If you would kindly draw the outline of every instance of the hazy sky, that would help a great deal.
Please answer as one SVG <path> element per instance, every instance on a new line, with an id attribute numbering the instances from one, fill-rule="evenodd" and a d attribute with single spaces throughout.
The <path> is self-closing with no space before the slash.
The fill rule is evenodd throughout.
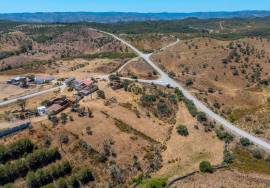
<path id="1" fill-rule="evenodd" d="M 92 11 L 97 12 L 104 11 L 137 12 L 183 12 L 206 11 L 222 11 L 245 10 L 270 10 L 270 0 L 0 0 L 0 13 L 27 12 L 52 12 L 59 11 L 57 12 L 74 11 Z"/>

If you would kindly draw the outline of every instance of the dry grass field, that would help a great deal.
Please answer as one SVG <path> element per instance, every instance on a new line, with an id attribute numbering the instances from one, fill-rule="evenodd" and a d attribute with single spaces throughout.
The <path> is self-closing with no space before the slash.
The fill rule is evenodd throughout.
<path id="1" fill-rule="evenodd" d="M 267 109 L 267 100 L 269 96 L 268 82 L 269 76 L 270 66 L 269 62 L 270 44 L 269 40 L 262 38 L 245 38 L 234 41 L 224 41 L 207 38 L 197 38 L 184 41 L 162 52 L 157 53 L 152 58 L 173 77 L 178 80 L 184 85 L 196 96 L 208 105 L 212 109 L 235 123 L 239 120 L 239 126 L 251 132 L 258 127 L 260 123 L 255 120 L 259 118 L 254 117 L 253 125 L 249 127 L 242 125 L 240 119 L 248 119 L 248 116 L 252 116 L 258 111 Z M 269 130 L 265 125 L 263 131 L 265 132 L 264 136 L 268 138 Z"/>
<path id="2" fill-rule="evenodd" d="M 142 59 L 141 59 L 136 58 L 131 60 L 123 67 L 123 69 L 119 71 L 119 74 L 124 77 L 129 77 L 133 78 L 146 79 L 153 80 L 158 78 L 158 76 L 155 70 Z"/>
<path id="3" fill-rule="evenodd" d="M 260 188 L 264 188 L 269 187 L 270 183 L 269 181 L 269 177 L 264 177 L 252 174 L 246 174 L 237 172 L 237 171 L 222 170 L 212 174 L 198 174 L 192 177 L 186 179 L 173 185 L 172 187 L 177 188 L 188 188 L 192 187 L 205 188 L 211 187 L 213 188 L 226 187 L 235 188 L 239 187 L 244 188 L 249 188 L 253 187 Z"/>
<path id="4" fill-rule="evenodd" d="M 131 43 L 137 48 L 147 53 L 148 52 L 152 52 L 166 46 L 171 43 L 175 41 L 175 37 L 171 35 L 159 33 L 154 33 L 150 34 L 134 34 L 124 35 L 126 34 L 120 35 L 120 36 L 126 40 Z"/>
<path id="5" fill-rule="evenodd" d="M 112 90 L 106 81 L 99 81 L 99 88 L 105 92 L 106 99 L 98 99 L 96 94 L 85 98 L 78 104 L 86 109 L 90 109 L 92 113 L 92 117 L 79 117 L 76 112 L 71 112 L 70 107 L 63 112 L 73 119 L 68 121 L 63 125 L 60 121 L 57 126 L 52 126 L 52 123 L 46 117 L 40 117 L 31 119 L 33 126 L 30 130 L 26 130 L 1 140 L 1 142 L 6 144 L 17 139 L 29 137 L 35 143 L 41 146 L 46 137 L 51 139 L 51 146 L 55 146 L 59 147 L 63 159 L 68 159 L 75 166 L 87 166 L 92 170 L 96 178 L 95 183 L 91 184 L 91 188 L 111 180 L 110 173 L 105 169 L 109 166 L 116 164 L 121 171 L 126 185 L 128 185 L 129 180 L 133 177 L 152 168 L 148 165 L 155 164 L 161 167 L 159 171 L 153 169 L 149 171 L 154 177 L 170 177 L 175 175 L 184 174 L 199 168 L 198 165 L 201 160 L 208 160 L 215 164 L 221 163 L 223 158 L 223 142 L 217 139 L 213 133 L 205 133 L 202 126 L 189 113 L 185 106 L 181 102 L 178 107 L 179 110 L 176 115 L 176 124 L 173 125 L 151 114 L 148 114 L 148 110 L 140 104 L 140 95 L 122 90 Z M 40 101 L 64 94 L 68 96 L 74 92 L 64 91 L 64 93 L 55 93 L 30 99 L 26 102 L 26 108 L 33 108 L 39 105 Z M 86 155 L 78 146 L 79 141 L 86 141 L 97 154 Z M 176 126 L 179 124 L 186 124 L 189 131 L 189 136 L 183 137 L 176 133 Z M 98 155 L 102 154 L 105 149 L 109 150 L 108 158 L 106 162 L 100 162 Z M 69 138 L 68 144 L 62 144 L 59 140 L 61 134 L 66 134 Z M 21 108 L 16 104 L 1 108 L 1 113 L 12 109 Z M 143 169 L 138 171 L 134 166 L 134 155 Z M 24 184 L 22 180 L 17 180 L 16 185 Z M 138 84 L 138 86 L 147 88 L 150 86 Z M 194 128 L 194 124 L 200 126 L 199 130 Z M 203 145 L 199 144 L 204 141 Z"/>

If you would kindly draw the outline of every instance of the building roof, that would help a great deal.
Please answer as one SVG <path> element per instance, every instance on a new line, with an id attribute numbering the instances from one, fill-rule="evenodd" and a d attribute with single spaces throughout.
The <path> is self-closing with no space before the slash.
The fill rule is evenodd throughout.
<path id="1" fill-rule="evenodd" d="M 93 81 L 89 79 L 87 79 L 82 81 L 81 80 L 81 84 L 85 84 L 83 85 L 89 86 L 93 84 Z"/>
<path id="2" fill-rule="evenodd" d="M 63 109 L 64 107 L 62 105 L 56 104 L 54 104 L 52 105 L 46 109 L 46 112 L 57 112 Z"/>

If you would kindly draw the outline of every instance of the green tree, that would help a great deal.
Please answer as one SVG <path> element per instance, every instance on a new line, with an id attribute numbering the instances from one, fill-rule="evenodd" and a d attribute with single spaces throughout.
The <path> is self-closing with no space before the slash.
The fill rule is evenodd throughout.
<path id="1" fill-rule="evenodd" d="M 201 172 L 206 173 L 204 172 L 212 173 L 213 172 L 213 168 L 210 162 L 206 161 L 202 161 L 199 166 Z"/>
<path id="2" fill-rule="evenodd" d="M 64 178 L 59 178 L 56 183 L 56 188 L 67 188 L 67 186 L 66 182 Z"/>
<path id="3" fill-rule="evenodd" d="M 64 113 L 61 113 L 60 117 L 62 124 L 66 124 L 66 123 L 68 119 L 68 118 L 67 114 L 63 112 Z"/>
<path id="4" fill-rule="evenodd" d="M 249 146 L 251 143 L 249 139 L 245 138 L 241 137 L 243 138 L 240 138 L 240 142 L 242 146 Z"/>
<path id="5" fill-rule="evenodd" d="M 85 168 L 81 169 L 77 174 L 77 180 L 83 184 L 83 185 L 88 183 L 90 181 L 94 181 L 94 178 L 91 171 L 89 169 Z"/>
<path id="6" fill-rule="evenodd" d="M 177 133 L 181 135 L 182 136 L 188 136 L 189 134 L 187 127 L 184 125 L 180 125 L 175 129 L 177 129 Z"/>

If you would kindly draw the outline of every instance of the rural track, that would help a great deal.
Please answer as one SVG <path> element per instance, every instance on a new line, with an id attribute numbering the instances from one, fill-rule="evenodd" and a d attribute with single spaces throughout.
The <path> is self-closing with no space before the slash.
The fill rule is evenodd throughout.
<path id="1" fill-rule="evenodd" d="M 62 90 L 65 86 L 65 84 L 62 85 L 57 87 L 56 87 L 41 91 L 34 93 L 19 97 L 12 99 L 11 99 L 4 101 L 0 102 L 0 107 L 3 106 L 11 104 L 17 102 L 19 100 L 23 100 L 35 97 L 36 96 L 42 95 L 48 93 L 59 90 L 59 89 Z"/>
<path id="2" fill-rule="evenodd" d="M 106 34 L 121 42 L 130 48 L 139 56 L 143 59 L 159 73 L 160 77 L 158 80 L 148 80 L 136 79 L 137 80 L 136 81 L 144 83 L 152 83 L 164 86 L 169 85 L 172 87 L 176 88 L 176 87 L 180 89 L 185 97 L 193 102 L 198 109 L 206 114 L 206 115 L 217 123 L 223 126 L 224 128 L 232 133 L 237 136 L 249 139 L 250 141 L 262 149 L 263 149 L 269 152 L 270 150 L 270 143 L 247 132 L 237 127 L 227 120 L 221 116 L 217 114 L 210 109 L 204 104 L 195 97 L 186 89 L 179 83 L 173 79 L 169 77 L 167 73 L 166 73 L 155 64 L 151 59 L 152 53 L 150 54 L 145 54 L 132 45 L 126 41 L 120 38 L 114 34 L 108 32 L 90 28 L 92 30 Z M 180 41 L 178 38 L 177 40 L 173 45 L 169 45 L 169 48 L 170 47 L 176 44 Z M 121 79 L 136 80 L 134 79 L 126 78 Z M 103 78 L 107 78 L 106 76 Z"/>

